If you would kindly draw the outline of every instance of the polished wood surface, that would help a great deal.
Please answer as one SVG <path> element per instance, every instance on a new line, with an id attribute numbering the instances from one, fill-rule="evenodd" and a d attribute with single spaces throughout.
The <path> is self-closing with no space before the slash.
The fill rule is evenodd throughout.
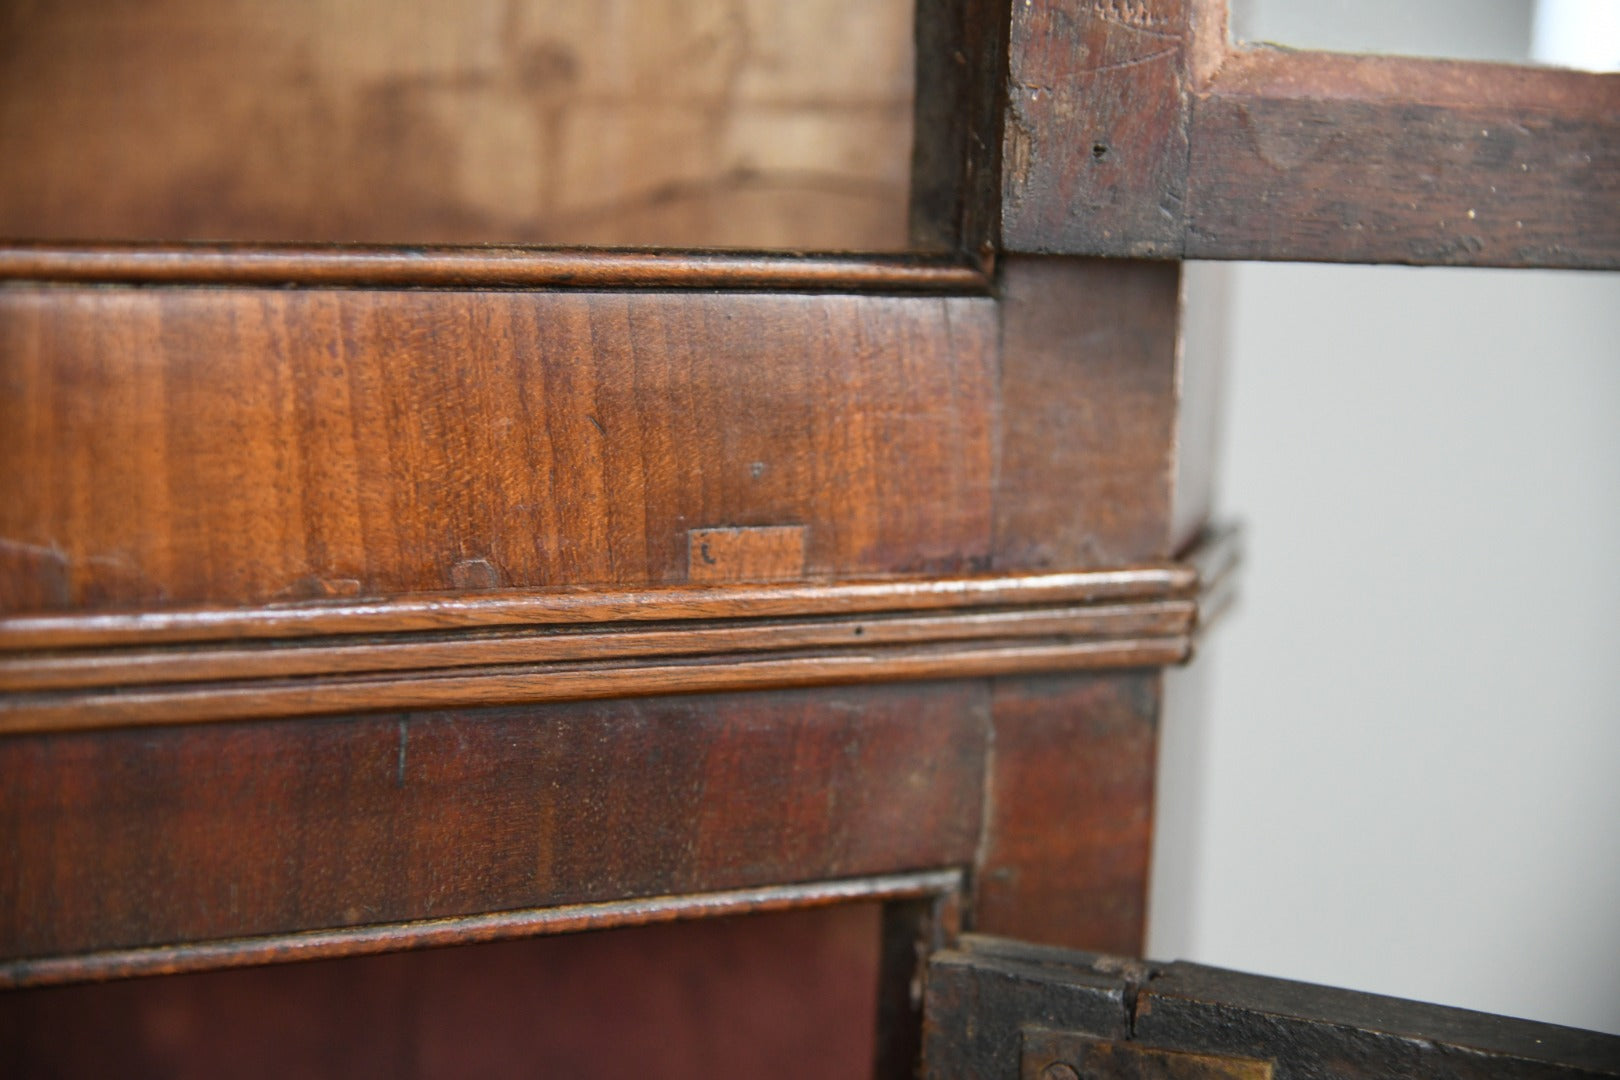
<path id="1" fill-rule="evenodd" d="M 988 298 L 829 295 L 87 288 L 17 286 L 0 290 L 0 456 L 13 487 L 0 509 L 0 611 L 12 613 L 384 596 L 403 592 L 678 582 L 686 578 L 688 529 L 713 526 L 806 525 L 805 572 L 820 576 L 959 573 L 989 560 L 996 308 Z"/>
<path id="2" fill-rule="evenodd" d="M 274 285 L 348 287 L 532 289 L 554 287 L 611 289 L 774 290 L 793 292 L 986 293 L 991 285 L 982 271 L 961 260 L 943 256 L 654 251 L 473 246 L 393 247 L 214 244 L 55 244 L 35 242 L 0 245 L 0 281 L 149 285 Z"/>
<path id="3" fill-rule="evenodd" d="M 970 864 L 978 842 L 989 712 L 984 682 L 959 682 L 793 691 L 0 738 L 0 851 L 0 956 L 19 959 L 640 897 L 704 892 Z"/>
<path id="4" fill-rule="evenodd" d="M 578 4 L 546 0 L 314 0 L 268 7 L 250 0 L 155 0 L 136 4 L 6 4 L 0 20 L 0 237 L 64 240 L 220 240 L 382 243 L 518 243 L 889 250 L 904 248 L 912 85 L 911 4 L 905 0 L 682 0 Z"/>

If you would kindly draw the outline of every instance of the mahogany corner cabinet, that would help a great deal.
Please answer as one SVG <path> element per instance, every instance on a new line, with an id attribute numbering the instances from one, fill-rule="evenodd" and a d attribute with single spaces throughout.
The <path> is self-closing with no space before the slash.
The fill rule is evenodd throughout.
<path id="1" fill-rule="evenodd" d="M 147 5 L 9 5 L 0 19 L 0 593 L 0 1075 L 28 1076 L 636 1076 L 1176 1078 L 1620 1076 L 1620 1041 L 1599 1035 L 1197 967 L 1141 961 L 1164 671 L 1185 661 L 1234 588 L 1239 538 L 1210 517 L 1219 356 L 1183 343 L 1183 259 L 1275 259 L 1612 269 L 1620 262 L 1620 82 L 1612 75 L 1232 46 L 1220 0 L 673 0 L 666 3 L 158 0 Z"/>

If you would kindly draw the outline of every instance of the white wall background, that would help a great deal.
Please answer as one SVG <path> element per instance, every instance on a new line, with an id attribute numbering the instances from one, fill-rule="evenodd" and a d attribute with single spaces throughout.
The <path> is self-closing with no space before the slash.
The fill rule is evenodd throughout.
<path id="1" fill-rule="evenodd" d="M 1172 694 L 1204 694 L 1209 704 L 1198 728 L 1172 721 L 1165 728 L 1150 953 L 1620 1032 L 1620 275 L 1248 264 L 1191 267 L 1189 289 L 1228 289 L 1230 327 L 1221 511 L 1249 526 L 1242 602 Z M 1529 1 L 1257 0 L 1239 8 L 1249 37 L 1302 46 L 1503 58 L 1524 57 L 1533 17 Z"/>

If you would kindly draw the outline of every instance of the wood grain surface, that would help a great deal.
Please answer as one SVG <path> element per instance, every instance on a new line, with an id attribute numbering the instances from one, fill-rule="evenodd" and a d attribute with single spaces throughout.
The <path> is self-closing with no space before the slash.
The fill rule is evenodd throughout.
<path id="1" fill-rule="evenodd" d="M 1002 157 L 1002 246 L 1009 252 L 1176 258 L 1181 252 L 1186 193 L 1187 118 L 1181 104 L 1188 78 L 1187 50 L 1191 0 L 1036 0 L 1012 4 Z"/>
<path id="2" fill-rule="evenodd" d="M 0 235 L 14 238 L 405 243 L 520 243 L 889 250 L 904 248 L 912 89 L 911 4 L 905 0 L 643 0 L 579 4 L 553 0 L 314 0 L 269 8 L 250 0 L 159 0 L 117 5 L 6 4 L 0 18 Z"/>
<path id="3" fill-rule="evenodd" d="M 1136 955 L 1144 949 L 1161 675 L 1152 671 L 1106 676 L 1034 677 L 996 680 L 991 701 L 995 743 L 987 787 L 985 828 L 974 884 L 972 927 L 977 931 L 1062 946 L 1110 949 Z"/>
<path id="4" fill-rule="evenodd" d="M 1180 273 L 1174 265 L 1141 261 L 1016 258 L 1002 262 L 1001 422 L 1003 438 L 995 508 L 995 564 L 997 568 L 1027 570 L 1117 564 L 1168 558 L 1172 547 L 1172 484 L 1177 406 L 1177 321 Z"/>
<path id="5" fill-rule="evenodd" d="M 565 904 L 695 893 L 969 864 L 977 846 L 988 716 L 986 684 L 966 681 L 321 719 L 0 738 L 0 938 L 0 956 L 17 959 L 427 919 Z"/>
<path id="6" fill-rule="evenodd" d="M 0 292 L 0 462 L 11 489 L 0 509 L 0 611 L 11 613 L 376 597 L 405 592 L 678 582 L 685 579 L 690 528 L 790 524 L 806 527 L 805 572 L 820 576 L 949 573 L 984 567 L 989 553 L 995 310 L 989 299 L 736 294 L 407 292 L 220 289 L 105 289 L 14 286 Z"/>
<path id="7" fill-rule="evenodd" d="M 1234 52 L 1192 100 L 1186 256 L 1521 267 L 1620 268 L 1620 76 L 1449 61 L 1301 53 L 1255 48 Z"/>

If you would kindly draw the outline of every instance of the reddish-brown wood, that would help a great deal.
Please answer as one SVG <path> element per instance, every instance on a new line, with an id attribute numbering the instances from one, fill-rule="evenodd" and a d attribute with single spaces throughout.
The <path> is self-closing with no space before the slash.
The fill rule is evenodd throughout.
<path id="1" fill-rule="evenodd" d="M 1079 676 L 997 680 L 992 696 L 993 748 L 985 797 L 985 827 L 977 863 L 971 925 L 977 931 L 1072 947 L 1107 947 L 1130 954 L 1140 953 L 1145 933 L 1160 675 L 1146 672 L 1102 677 Z"/>
<path id="2" fill-rule="evenodd" d="M 266 602 L 432 590 L 679 582 L 686 576 L 687 530 L 705 525 L 805 525 L 807 572 L 823 576 L 956 572 L 983 566 L 989 546 L 995 308 L 988 299 L 690 294 L 165 290 L 16 287 L 0 291 L 0 464 L 12 485 L 0 509 L 0 611 L 17 612 Z"/>
<path id="3" fill-rule="evenodd" d="M 977 844 L 988 709 L 983 683 L 959 683 L 595 703 L 0 739 L 0 957 L 28 958 L 636 897 L 700 892 L 968 864 Z"/>
<path id="4" fill-rule="evenodd" d="M 674 1077 L 852 1078 L 870 1074 L 878 977 L 878 908 L 874 903 L 480 946 L 0 995 L 0 1074 L 16 1078 L 39 1076 L 342 1078 L 455 1078 L 471 1076 Z"/>
<path id="5" fill-rule="evenodd" d="M 1188 132 L 1181 102 L 1187 83 L 1190 0 L 1028 0 L 1012 4 L 1002 157 L 1002 245 L 1007 251 L 1145 257 L 1176 257 L 1182 248 Z"/>
<path id="6" fill-rule="evenodd" d="M 1002 450 L 997 480 L 994 553 L 996 568 L 1026 570 L 1127 563 L 1168 557 L 1172 546 L 1171 484 L 1176 422 L 1176 321 L 1180 270 L 1164 263 L 1043 259 L 1009 258 L 1003 266 L 1001 393 Z"/>

